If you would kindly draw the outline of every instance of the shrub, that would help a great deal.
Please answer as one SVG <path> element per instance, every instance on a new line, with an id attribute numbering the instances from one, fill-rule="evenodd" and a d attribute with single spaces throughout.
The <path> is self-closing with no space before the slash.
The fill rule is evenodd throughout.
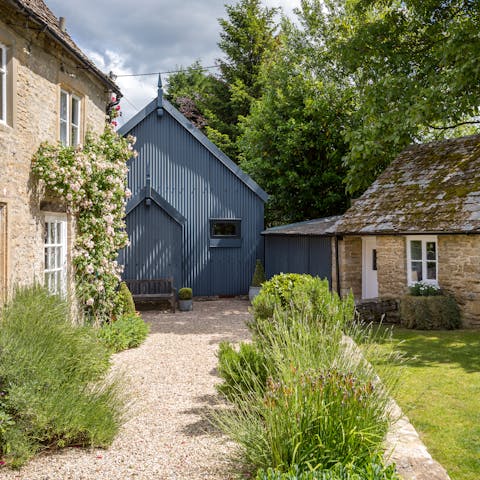
<path id="1" fill-rule="evenodd" d="M 122 315 L 127 315 L 127 316 L 136 314 L 136 307 L 131 293 L 126 283 L 121 281 L 119 288 L 118 297 L 119 309 Z"/>
<path id="2" fill-rule="evenodd" d="M 378 456 L 372 458 L 370 462 L 363 466 L 338 464 L 331 469 L 318 471 L 302 471 L 296 466 L 286 473 L 283 473 L 270 468 L 267 471 L 261 470 L 257 473 L 256 480 L 400 480 L 400 478 L 395 472 L 395 468 L 393 465 L 387 466 L 384 465 L 381 458 Z"/>
<path id="3" fill-rule="evenodd" d="M 111 443 L 123 418 L 123 407 L 125 403 L 118 381 L 112 377 L 106 380 L 110 354 L 104 346 L 99 343 L 93 328 L 74 326 L 68 318 L 69 305 L 40 287 L 18 289 L 13 300 L 3 309 L 0 330 L 0 388 L 1 392 L 0 415 L 7 422 L 2 422 L 0 430 L 0 447 L 4 460 L 12 466 L 19 466 L 41 449 L 72 445 L 91 446 L 106 446 Z"/>
<path id="4" fill-rule="evenodd" d="M 318 324 L 326 322 L 335 324 L 339 323 L 346 327 L 353 321 L 355 308 L 353 297 L 350 296 L 342 300 L 334 293 L 330 291 L 328 281 L 308 275 L 294 274 L 280 274 L 265 282 L 259 294 L 253 301 L 253 320 L 248 322 L 248 326 L 254 336 L 263 336 L 266 330 L 270 328 L 276 317 L 275 313 L 284 312 L 287 318 L 293 319 L 296 312 L 301 314 L 303 318 L 307 318 Z"/>
<path id="5" fill-rule="evenodd" d="M 191 288 L 183 287 L 184 288 L 180 288 L 178 294 L 179 300 L 188 300 L 192 299 L 193 295 L 192 289 Z"/>
<path id="6" fill-rule="evenodd" d="M 113 322 L 104 324 L 98 331 L 98 335 L 101 340 L 108 348 L 114 352 L 118 352 L 139 346 L 146 338 L 149 332 L 149 325 L 145 323 L 141 317 L 135 313 L 134 315 L 125 315 Z"/>
<path id="7" fill-rule="evenodd" d="M 247 395 L 235 397 L 234 408 L 219 414 L 218 425 L 241 445 L 246 461 L 257 468 L 274 468 L 284 472 L 296 464 L 302 470 L 327 469 L 337 464 L 365 463 L 381 449 L 383 439 L 388 427 L 386 408 L 389 398 L 388 389 L 378 383 L 377 378 L 371 367 L 354 349 L 351 343 L 344 340 L 342 322 L 326 321 L 318 323 L 301 312 L 293 310 L 289 313 L 276 311 L 270 324 L 254 341 L 264 356 L 269 376 L 265 393 L 258 390 Z M 329 296 L 327 302 L 331 301 L 334 307 L 337 298 Z"/>
<path id="8" fill-rule="evenodd" d="M 223 383 L 217 385 L 217 390 L 228 399 L 233 402 L 240 396 L 241 398 L 253 391 L 264 391 L 266 386 L 267 372 L 266 359 L 256 345 L 242 342 L 237 351 L 229 342 L 221 342 L 219 347 L 218 358 L 218 372 L 223 381 Z"/>
<path id="9" fill-rule="evenodd" d="M 435 285 L 429 283 L 421 282 L 417 282 L 410 286 L 409 291 L 410 295 L 415 296 L 432 296 L 441 295 L 441 291 L 439 287 Z"/>
<path id="10" fill-rule="evenodd" d="M 427 330 L 444 329 L 450 330 L 460 328 L 461 324 L 460 312 L 457 303 L 453 297 L 440 295 L 438 296 L 417 296 L 405 295 L 400 302 L 400 324 L 406 328 Z"/>
<path id="11" fill-rule="evenodd" d="M 253 277 L 252 280 L 251 286 L 256 287 L 260 287 L 265 281 L 265 274 L 263 266 L 261 260 L 257 259 Z"/>

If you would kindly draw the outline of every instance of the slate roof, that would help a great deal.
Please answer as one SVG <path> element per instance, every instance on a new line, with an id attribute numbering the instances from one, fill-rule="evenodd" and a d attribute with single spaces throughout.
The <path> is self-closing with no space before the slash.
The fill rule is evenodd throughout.
<path id="1" fill-rule="evenodd" d="M 10 0 L 9 3 L 15 6 L 17 10 L 25 12 L 33 19 L 40 24 L 51 37 L 65 48 L 72 54 L 87 68 L 109 88 L 119 95 L 120 93 L 119 88 L 112 79 L 103 73 L 80 49 L 75 43 L 67 32 L 61 30 L 58 19 L 42 0 Z"/>
<path id="2" fill-rule="evenodd" d="M 337 227 L 337 234 L 445 233 L 480 233 L 480 134 L 445 141 L 411 146 L 402 152 L 345 214 Z"/>
<path id="3" fill-rule="evenodd" d="M 337 223 L 343 217 L 339 216 L 332 216 L 330 217 L 321 218 L 280 226 L 272 227 L 262 232 L 262 235 L 285 235 L 308 236 L 333 236 L 335 233 Z"/>

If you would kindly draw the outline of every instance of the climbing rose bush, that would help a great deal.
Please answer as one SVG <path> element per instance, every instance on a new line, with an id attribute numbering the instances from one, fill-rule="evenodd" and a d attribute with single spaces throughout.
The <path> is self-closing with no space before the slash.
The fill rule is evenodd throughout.
<path id="1" fill-rule="evenodd" d="M 124 218 L 126 201 L 132 195 L 126 187 L 127 160 L 136 154 L 133 149 L 134 137 L 123 138 L 116 134 L 112 125 L 106 125 L 104 133 L 99 137 L 89 133 L 83 146 L 73 147 L 43 143 L 33 158 L 32 169 L 34 174 L 45 183 L 47 190 L 63 198 L 67 205 L 68 211 L 76 217 L 76 235 L 73 253 L 73 262 L 78 299 L 81 303 L 88 320 L 97 323 L 104 322 L 117 312 L 117 287 L 120 279 L 121 267 L 117 262 L 118 251 L 128 245 L 128 240 Z"/>

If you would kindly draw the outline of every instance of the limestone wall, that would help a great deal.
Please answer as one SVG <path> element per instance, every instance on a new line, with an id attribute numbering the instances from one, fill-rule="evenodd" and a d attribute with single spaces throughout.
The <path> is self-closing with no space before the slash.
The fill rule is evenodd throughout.
<path id="1" fill-rule="evenodd" d="M 348 295 L 351 290 L 355 298 L 360 299 L 362 295 L 362 242 L 361 237 L 345 236 L 339 242 L 340 284 L 342 296 Z"/>
<path id="2" fill-rule="evenodd" d="M 461 308 L 464 326 L 480 326 L 480 235 L 443 235 L 438 237 L 438 268 L 439 284 L 443 290 L 453 295 L 456 299 Z"/>
<path id="3" fill-rule="evenodd" d="M 376 236 L 377 254 L 377 266 L 378 292 L 380 298 L 390 297 L 397 298 L 405 294 L 407 290 L 406 251 L 406 241 L 404 236 Z"/>
<path id="4" fill-rule="evenodd" d="M 31 159 L 42 141 L 57 142 L 59 138 L 59 101 L 61 88 L 67 89 L 81 98 L 82 112 L 81 134 L 83 138 L 87 129 L 100 133 L 103 129 L 105 121 L 105 108 L 108 95 L 103 85 L 84 69 L 78 67 L 78 62 L 36 28 L 24 29 L 25 18 L 4 4 L 0 8 L 0 42 L 8 47 L 8 114 L 6 124 L 0 123 L 0 206 L 5 214 L 4 231 L 0 233 L 0 261 L 4 259 L 5 265 L 0 265 L 0 272 L 4 270 L 4 274 L 0 276 L 0 289 L 11 291 L 16 284 L 27 284 L 35 280 L 43 282 L 44 256 L 43 246 L 44 216 L 41 205 L 51 210 L 52 202 L 47 204 L 43 195 L 37 191 L 35 180 L 31 176 Z M 72 242 L 73 227 L 70 223 L 68 231 Z M 63 208 L 60 202 L 52 208 L 59 210 Z"/>

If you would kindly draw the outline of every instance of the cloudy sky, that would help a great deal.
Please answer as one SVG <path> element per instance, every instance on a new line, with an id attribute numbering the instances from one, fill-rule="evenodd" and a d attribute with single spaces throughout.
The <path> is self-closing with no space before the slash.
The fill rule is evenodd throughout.
<path id="1" fill-rule="evenodd" d="M 66 17 L 67 30 L 83 51 L 105 72 L 113 71 L 118 76 L 117 81 L 124 95 L 122 102 L 122 123 L 147 104 L 156 94 L 157 76 L 121 77 L 121 75 L 155 72 L 165 72 L 175 70 L 182 66 L 187 66 L 199 59 L 204 67 L 213 65 L 222 52 L 218 49 L 219 31 L 218 18 L 226 18 L 225 3 L 235 3 L 235 0 L 133 0 L 118 0 L 114 2 L 103 0 L 45 0 L 55 15 Z M 282 8 L 287 15 L 292 15 L 292 10 L 299 5 L 300 0 L 264 0 L 264 4 Z"/>

